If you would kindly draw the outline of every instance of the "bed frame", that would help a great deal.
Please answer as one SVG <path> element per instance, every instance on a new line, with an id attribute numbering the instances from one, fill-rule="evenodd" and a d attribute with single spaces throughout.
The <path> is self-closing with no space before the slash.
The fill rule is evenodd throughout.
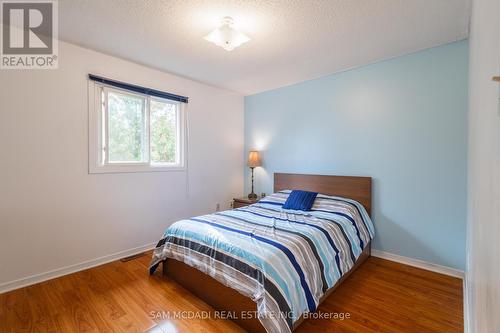
<path id="1" fill-rule="evenodd" d="M 235 314 L 237 318 L 232 319 L 248 332 L 266 332 L 257 318 L 242 319 L 239 313 L 256 313 L 256 304 L 249 298 L 231 288 L 227 287 L 211 277 L 194 268 L 174 259 L 168 259 L 168 263 L 163 265 L 163 272 L 164 276 L 171 278 L 195 295 L 217 310 Z M 358 201 L 364 206 L 370 215 L 371 209 L 371 177 L 335 176 L 294 174 L 274 173 L 274 192 L 286 189 L 299 189 L 313 191 L 328 195 L 347 197 Z M 371 255 L 371 242 L 365 248 L 353 267 L 331 288 L 327 291 L 320 301 L 320 303 L 325 299 L 355 270 Z M 294 329 L 300 325 L 304 318 L 302 316 L 294 325 Z"/>

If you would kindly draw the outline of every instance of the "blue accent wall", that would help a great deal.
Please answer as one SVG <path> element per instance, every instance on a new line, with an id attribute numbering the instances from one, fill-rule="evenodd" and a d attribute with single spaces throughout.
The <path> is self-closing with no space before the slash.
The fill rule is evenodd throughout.
<path id="1" fill-rule="evenodd" d="M 468 74 L 468 41 L 460 41 L 286 87 L 245 97 L 245 150 L 257 149 L 262 151 L 263 167 L 255 169 L 256 193 L 271 193 L 274 172 L 373 176 L 373 220 L 376 228 L 375 249 L 460 269 L 465 268 L 467 132 Z M 246 169 L 246 189 L 249 190 L 249 173 Z"/>

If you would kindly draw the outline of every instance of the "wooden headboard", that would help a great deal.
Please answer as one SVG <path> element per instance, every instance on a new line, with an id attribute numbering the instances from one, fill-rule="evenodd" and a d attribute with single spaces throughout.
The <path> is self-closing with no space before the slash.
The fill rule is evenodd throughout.
<path id="1" fill-rule="evenodd" d="M 339 196 L 353 199 L 361 203 L 370 215 L 371 213 L 371 185 L 372 181 L 371 177 L 343 176 L 315 175 L 303 174 L 274 173 L 274 192 L 289 189 L 297 189 L 318 192 L 326 195 Z"/>

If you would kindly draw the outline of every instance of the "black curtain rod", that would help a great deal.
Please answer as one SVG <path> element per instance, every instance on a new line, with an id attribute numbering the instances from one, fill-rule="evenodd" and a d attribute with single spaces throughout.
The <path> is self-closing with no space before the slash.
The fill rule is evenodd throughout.
<path id="1" fill-rule="evenodd" d="M 170 93 L 148 88 L 130 84 L 113 80 L 101 77 L 89 73 L 89 78 L 90 80 L 98 82 L 115 87 L 131 91 L 143 94 L 180 102 L 184 103 L 188 103 L 188 97 L 172 94 Z"/>

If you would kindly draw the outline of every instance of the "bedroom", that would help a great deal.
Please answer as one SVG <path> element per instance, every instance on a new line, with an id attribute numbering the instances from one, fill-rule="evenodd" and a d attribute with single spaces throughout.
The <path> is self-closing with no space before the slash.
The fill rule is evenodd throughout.
<path id="1" fill-rule="evenodd" d="M 2 1 L 2 37 L 0 71 L 0 258 L 0 332 L 38 331 L 75 332 L 217 332 L 221 331 L 280 332 L 499 332 L 500 291 L 496 236 L 499 232 L 500 36 L 498 1 L 479 0 L 401 1 L 301 1 L 126 1 L 120 0 Z"/>

